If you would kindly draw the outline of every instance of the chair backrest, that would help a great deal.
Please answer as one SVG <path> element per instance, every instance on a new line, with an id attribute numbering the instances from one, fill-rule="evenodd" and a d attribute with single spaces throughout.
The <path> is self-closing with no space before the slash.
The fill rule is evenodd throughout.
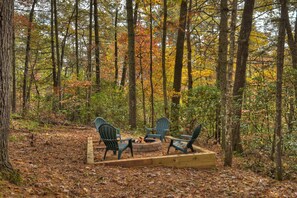
<path id="1" fill-rule="evenodd" d="M 194 131 L 192 135 L 191 139 L 188 143 L 188 145 L 192 145 L 199 135 L 201 131 L 202 125 L 201 124 L 197 126 Z"/>
<path id="2" fill-rule="evenodd" d="M 169 129 L 170 122 L 167 118 L 163 117 L 161 118 L 159 118 L 156 123 L 156 132 L 159 134 L 165 135 L 164 134 L 166 131 L 163 130 L 168 129 Z"/>
<path id="3" fill-rule="evenodd" d="M 96 130 L 99 131 L 99 127 L 103 124 L 107 123 L 107 121 L 100 117 L 97 117 L 94 121 Z"/>
<path id="4" fill-rule="evenodd" d="M 107 149 L 110 150 L 118 150 L 118 145 L 116 128 L 111 125 L 106 123 L 107 124 L 102 124 L 99 128 L 99 132 L 101 139 L 104 143 L 105 144 Z"/>

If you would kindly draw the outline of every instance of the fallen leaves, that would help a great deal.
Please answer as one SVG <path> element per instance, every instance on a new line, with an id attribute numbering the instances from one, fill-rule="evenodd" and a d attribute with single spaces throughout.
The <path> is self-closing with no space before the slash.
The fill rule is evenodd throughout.
<path id="1" fill-rule="evenodd" d="M 34 135 L 34 147 L 30 146 L 29 139 L 24 138 L 10 142 L 9 147 L 10 159 L 16 169 L 20 169 L 24 181 L 21 186 L 16 186 L 0 180 L 0 197 L 37 197 L 41 196 L 52 197 L 165 197 L 169 198 L 182 197 L 297 197 L 297 180 L 278 182 L 270 178 L 258 175 L 251 171 L 238 168 L 235 166 L 231 168 L 222 167 L 221 156 L 217 155 L 218 164 L 216 169 L 208 170 L 184 169 L 179 169 L 159 167 L 147 167 L 129 168 L 113 167 L 89 165 L 85 164 L 86 156 L 86 145 L 87 137 L 90 136 L 97 139 L 97 134 L 93 128 L 82 127 L 78 128 L 72 126 L 60 128 L 50 128 Z M 26 136 L 25 132 L 11 130 L 14 136 Z M 95 156 L 100 159 L 103 156 Z M 214 151 L 219 153 L 219 149 Z M 125 156 L 129 158 L 129 153 Z"/>

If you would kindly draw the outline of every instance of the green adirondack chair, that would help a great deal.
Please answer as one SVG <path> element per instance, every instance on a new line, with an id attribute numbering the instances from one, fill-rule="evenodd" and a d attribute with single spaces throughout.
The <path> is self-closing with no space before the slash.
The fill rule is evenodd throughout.
<path id="1" fill-rule="evenodd" d="M 161 118 L 159 118 L 156 123 L 156 127 L 154 128 L 149 128 L 145 127 L 146 133 L 145 139 L 146 138 L 158 138 L 163 142 L 164 139 L 165 141 L 165 136 L 166 134 L 169 130 L 170 125 L 170 121 L 167 118 L 163 117 Z M 154 132 L 156 133 L 151 133 Z"/>
<path id="2" fill-rule="evenodd" d="M 101 117 L 98 117 L 94 120 L 96 131 L 99 132 L 99 127 L 103 124 L 107 123 L 107 121 Z"/>
<path id="3" fill-rule="evenodd" d="M 187 150 L 190 149 L 191 149 L 192 152 L 194 152 L 193 146 L 192 146 L 194 142 L 198 137 L 201 131 L 202 126 L 200 123 L 195 129 L 192 135 L 181 135 L 181 139 L 175 138 L 171 139 L 171 141 L 168 148 L 167 154 L 169 154 L 170 147 L 174 147 L 175 149 L 180 151 L 184 153 L 187 153 Z"/>
<path id="4" fill-rule="evenodd" d="M 117 151 L 118 153 L 118 159 L 120 159 L 123 151 L 128 148 L 130 148 L 132 157 L 133 157 L 132 139 L 131 138 L 119 140 L 117 137 L 117 129 L 111 125 L 109 124 L 102 124 L 99 128 L 99 132 L 101 139 L 104 143 L 106 147 L 105 152 L 103 159 L 105 160 L 107 151 L 110 150 L 114 152 L 115 155 Z M 123 143 L 126 142 L 128 143 Z"/>
<path id="5" fill-rule="evenodd" d="M 95 123 L 95 127 L 97 132 L 99 132 L 99 127 L 103 124 L 109 123 L 107 121 L 101 117 L 97 117 L 93 122 Z M 121 139 L 120 129 L 118 128 L 116 128 L 117 132 L 117 138 Z M 99 144 L 101 144 L 102 140 L 101 142 L 101 138 L 99 141 Z"/>

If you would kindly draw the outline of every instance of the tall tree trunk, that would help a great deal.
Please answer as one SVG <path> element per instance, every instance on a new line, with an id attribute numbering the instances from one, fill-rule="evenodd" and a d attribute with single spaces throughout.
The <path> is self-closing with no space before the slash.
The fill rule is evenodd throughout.
<path id="1" fill-rule="evenodd" d="M 0 11 L 1 15 L 0 20 L 0 77 L 0 83 L 1 87 L 0 92 L 0 149 L 0 174 L 5 176 L 8 173 L 13 171 L 12 165 L 9 160 L 8 145 L 9 128 L 10 116 L 10 104 L 11 106 L 10 99 L 10 77 L 12 61 L 13 53 L 13 15 L 14 9 L 13 0 L 8 0 L 4 1 L 0 1 Z"/>
<path id="2" fill-rule="evenodd" d="M 62 71 L 60 60 L 59 43 L 59 36 L 58 25 L 57 8 L 57 0 L 53 0 L 54 14 L 54 20 L 55 32 L 56 56 L 57 74 L 57 83 L 58 101 L 58 106 L 60 110 L 62 109 L 62 105 L 61 102 L 62 98 L 61 89 L 61 69 Z"/>
<path id="3" fill-rule="evenodd" d="M 115 27 L 113 28 L 115 28 L 114 41 L 114 46 L 115 50 L 114 48 L 115 52 L 114 50 L 115 62 L 115 85 L 117 85 L 118 77 L 118 69 L 119 71 L 118 66 L 118 47 L 117 32 L 118 15 L 118 8 L 116 8 L 115 19 L 115 24 L 114 22 Z"/>
<path id="4" fill-rule="evenodd" d="M 183 59 L 184 44 L 185 34 L 186 19 L 187 7 L 187 2 L 186 0 L 182 0 L 180 10 L 179 26 L 176 47 L 176 56 L 175 61 L 174 76 L 174 80 L 173 85 L 174 93 L 172 97 L 171 116 L 171 120 L 173 124 L 172 128 L 172 132 L 176 134 L 179 129 L 179 111 L 181 88 L 182 73 Z"/>
<path id="5" fill-rule="evenodd" d="M 295 105 L 290 105 L 289 117 L 288 124 L 289 131 L 291 131 L 293 130 L 294 116 L 294 109 L 296 109 L 297 107 L 297 64 L 297 37 L 296 39 L 297 31 L 297 20 L 296 18 L 295 25 L 295 39 L 292 30 L 291 24 L 290 23 L 287 5 L 282 9 L 284 9 L 285 25 L 288 38 L 288 43 L 291 54 L 292 64 L 293 70 L 295 70 L 293 78 L 293 85 L 295 93 Z"/>
<path id="6" fill-rule="evenodd" d="M 75 46 L 76 62 L 76 79 L 79 80 L 79 48 L 78 44 L 79 46 L 78 39 L 78 23 L 79 11 L 78 13 L 79 9 L 79 0 L 76 0 L 75 7 Z M 77 90 L 77 93 L 79 93 L 79 90 Z"/>
<path id="7" fill-rule="evenodd" d="M 139 49 L 140 53 L 139 57 L 140 73 L 141 86 L 142 94 L 142 100 L 143 116 L 143 124 L 146 125 L 146 107 L 145 96 L 144 83 L 143 72 L 142 57 L 142 42 L 140 45 L 140 51 Z"/>
<path id="8" fill-rule="evenodd" d="M 167 0 L 164 0 L 163 3 L 164 18 L 163 19 L 163 26 L 162 31 L 163 29 L 162 36 L 162 70 L 163 88 L 163 92 L 164 108 L 164 112 L 167 118 L 169 118 L 168 102 L 167 91 L 167 82 L 166 69 L 165 64 L 166 66 L 166 46 L 167 28 Z"/>
<path id="9" fill-rule="evenodd" d="M 151 106 L 151 126 L 154 127 L 154 93 L 153 76 L 153 51 L 152 46 L 153 42 L 152 25 L 152 1 L 150 0 L 150 32 L 150 84 L 151 94 L 150 98 Z"/>
<path id="10" fill-rule="evenodd" d="M 230 41 L 229 54 L 229 58 L 227 68 L 227 74 L 226 95 L 226 105 L 225 107 L 226 111 L 225 128 L 226 134 L 225 143 L 223 140 L 221 144 L 225 145 L 225 150 L 224 165 L 227 166 L 232 166 L 232 135 L 232 111 L 233 107 L 232 102 L 232 85 L 233 67 L 235 52 L 235 35 L 236 31 L 237 15 L 237 5 L 238 1 L 237 0 L 233 0 L 232 5 L 231 21 L 230 28 Z"/>
<path id="11" fill-rule="evenodd" d="M 255 0 L 245 0 L 245 3 L 242 18 L 242 23 L 238 41 L 238 48 L 237 55 L 236 68 L 234 86 L 233 92 L 234 110 L 234 118 L 232 134 L 233 144 L 233 151 L 243 152 L 243 148 L 241 143 L 240 130 L 240 122 L 241 118 L 242 106 L 243 94 L 246 82 L 246 68 L 248 55 L 249 39 L 250 33 L 252 29 L 252 19 L 254 7 Z"/>
<path id="12" fill-rule="evenodd" d="M 282 121 L 282 77 L 283 73 L 284 57 L 285 32 L 286 16 L 286 6 L 287 1 L 285 0 L 280 0 L 281 6 L 281 17 L 279 23 L 278 43 L 277 46 L 277 72 L 276 93 L 276 116 L 275 125 L 276 147 L 276 155 L 275 159 L 276 171 L 276 179 L 281 181 L 283 177 L 282 164 L 282 125 L 281 127 Z"/>
<path id="13" fill-rule="evenodd" d="M 60 62 L 61 68 L 63 68 L 65 51 L 66 41 L 69 35 L 69 31 L 71 24 L 71 22 L 75 13 L 76 8 L 75 6 L 70 17 L 68 21 L 68 23 L 66 27 L 66 31 L 63 39 L 61 45 L 61 55 Z M 66 68 L 65 71 L 65 75 L 66 77 L 67 70 Z"/>
<path id="14" fill-rule="evenodd" d="M 13 48 L 12 65 L 12 113 L 15 113 L 16 111 L 16 99 L 17 101 L 16 96 L 16 59 L 15 52 L 16 54 L 15 41 L 15 28 L 13 24 Z"/>
<path id="15" fill-rule="evenodd" d="M 125 54 L 123 63 L 122 76 L 120 85 L 121 89 L 125 86 L 126 77 L 127 69 L 128 54 Z"/>
<path id="16" fill-rule="evenodd" d="M 96 67 L 95 65 L 96 71 L 96 91 L 97 93 L 100 89 L 100 58 L 99 37 L 99 33 L 98 16 L 98 5 L 97 0 L 94 0 L 94 22 L 95 46 L 95 57 Z"/>
<path id="17" fill-rule="evenodd" d="M 218 60 L 217 73 L 217 85 L 220 91 L 220 98 L 221 102 L 218 106 L 217 120 L 219 120 L 216 134 L 217 134 L 216 138 L 217 142 L 220 142 L 220 136 L 222 136 L 222 143 L 226 143 L 225 117 L 226 111 L 225 106 L 226 108 L 226 92 L 227 74 L 226 76 L 227 65 L 228 37 L 228 1 L 226 0 L 221 0 L 220 9 L 220 18 L 221 16 L 219 28 L 220 29 L 219 36 Z M 222 144 L 222 148 L 225 149 L 225 144 Z"/>
<path id="18" fill-rule="evenodd" d="M 32 26 L 34 15 L 34 11 L 37 0 L 34 0 L 32 4 L 32 5 L 29 16 L 29 22 L 27 32 L 26 48 L 25 63 L 23 77 L 23 103 L 22 108 L 24 116 L 25 115 L 27 111 L 27 104 L 28 100 L 26 96 L 27 96 L 27 92 L 28 86 L 27 84 L 28 76 L 30 54 L 31 46 L 31 36 Z"/>
<path id="19" fill-rule="evenodd" d="M 91 79 L 92 63 L 92 18 L 93 14 L 92 5 L 93 7 L 92 1 L 94 0 L 90 0 L 89 4 L 90 8 L 89 9 L 89 34 L 88 53 L 88 57 L 87 74 L 87 81 L 90 81 L 91 83 Z M 90 85 L 87 90 L 87 107 L 88 111 L 90 109 L 91 97 L 91 92 L 92 90 Z"/>
<path id="20" fill-rule="evenodd" d="M 189 0 L 189 5 L 187 17 L 187 28 L 186 26 L 187 32 L 186 36 L 187 44 L 187 60 L 188 78 L 188 90 L 191 90 L 193 86 L 192 68 L 192 55 L 191 38 L 191 32 L 190 28 L 191 24 L 191 18 L 192 0 Z"/>
<path id="21" fill-rule="evenodd" d="M 50 28 L 51 46 L 51 52 L 52 66 L 53 82 L 53 86 L 54 96 L 52 108 L 53 112 L 55 112 L 58 110 L 58 106 L 56 102 L 56 98 L 58 95 L 58 90 L 57 73 L 57 68 L 55 56 L 55 49 L 54 32 L 54 0 L 51 0 L 51 15 Z"/>
<path id="22" fill-rule="evenodd" d="M 129 124 L 132 130 L 136 128 L 136 90 L 135 69 L 135 37 L 134 30 L 133 17 L 133 13 L 132 0 L 126 0 L 127 17 L 128 29 L 128 42 L 129 70 Z"/>

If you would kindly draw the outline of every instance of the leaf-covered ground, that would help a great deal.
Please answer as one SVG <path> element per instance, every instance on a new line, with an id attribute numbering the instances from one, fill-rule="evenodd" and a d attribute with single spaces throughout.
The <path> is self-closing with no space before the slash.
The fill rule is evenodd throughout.
<path id="1" fill-rule="evenodd" d="M 22 130 L 12 130 L 11 134 L 9 147 L 10 159 L 14 167 L 20 170 L 23 180 L 21 185 L 17 186 L 0 180 L 0 197 L 297 197 L 297 183 L 296 179 L 279 182 L 267 177 L 260 176 L 248 170 L 241 169 L 238 162 L 231 168 L 226 168 L 222 166 L 221 155 L 218 147 L 212 147 L 217 153 L 217 168 L 210 170 L 180 169 L 157 167 L 146 167 L 132 168 L 110 167 L 90 165 L 86 164 L 86 147 L 87 137 L 91 136 L 97 139 L 96 129 L 85 127 L 59 127 L 44 129 L 39 132 L 30 133 Z M 130 153 L 125 153 L 123 157 L 129 157 Z"/>

